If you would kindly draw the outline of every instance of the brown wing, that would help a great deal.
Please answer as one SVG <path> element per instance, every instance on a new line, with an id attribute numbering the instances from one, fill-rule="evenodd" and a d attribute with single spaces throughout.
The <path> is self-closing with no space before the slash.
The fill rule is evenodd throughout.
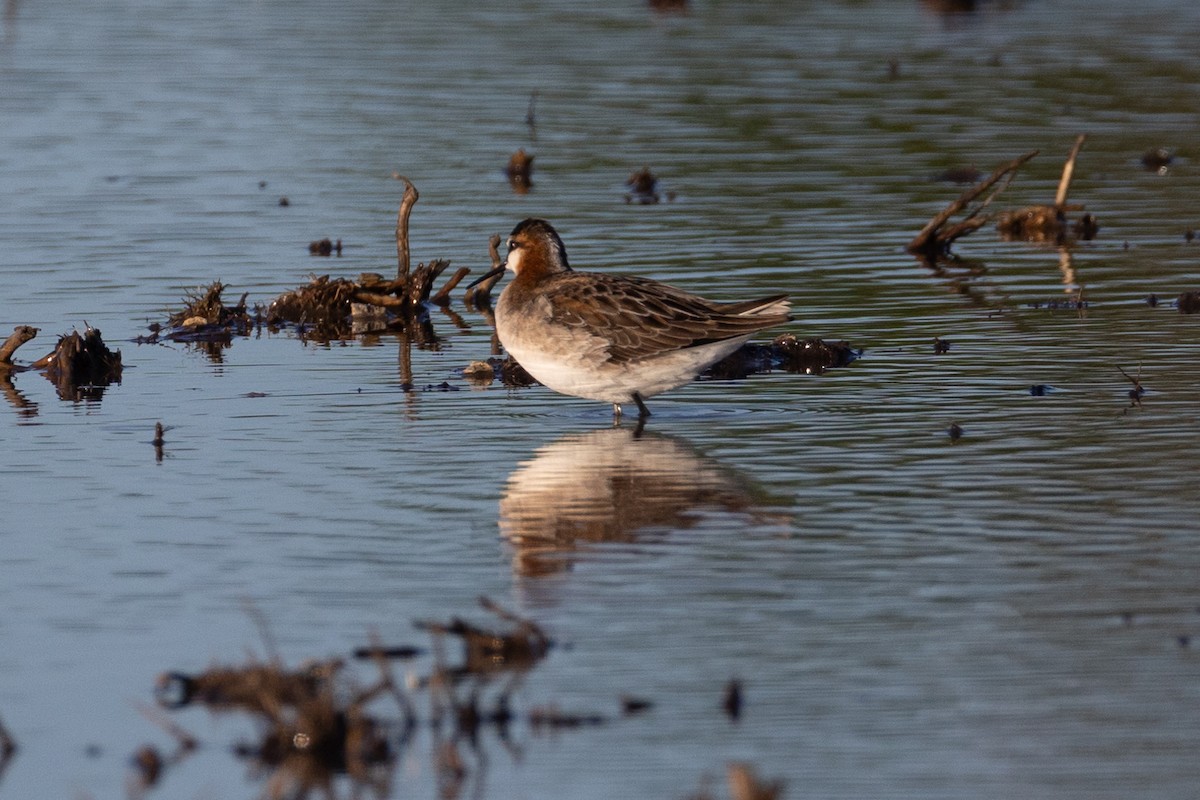
<path id="1" fill-rule="evenodd" d="M 544 288 L 544 299 L 550 302 L 554 323 L 580 329 L 608 341 L 610 359 L 617 362 L 636 361 L 672 351 L 746 335 L 787 321 L 787 313 L 752 314 L 755 308 L 777 306 L 784 298 L 776 297 L 741 303 L 719 305 L 666 285 L 648 279 L 619 277 L 575 272 L 556 276 L 553 284 Z"/>

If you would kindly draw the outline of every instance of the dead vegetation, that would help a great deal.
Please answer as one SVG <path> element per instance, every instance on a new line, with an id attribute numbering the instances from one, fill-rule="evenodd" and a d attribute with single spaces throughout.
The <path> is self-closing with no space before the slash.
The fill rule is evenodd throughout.
<path id="1" fill-rule="evenodd" d="M 1075 239 L 1088 240 L 1095 238 L 1098 231 L 1098 223 L 1092 215 L 1085 213 L 1073 220 L 1068 216 L 1072 212 L 1081 212 L 1085 207 L 1081 204 L 1069 204 L 1067 200 L 1076 162 L 1087 136 L 1082 134 L 1077 137 L 1065 162 L 1053 204 L 1036 205 L 1001 213 L 997 221 L 997 229 L 1005 239 L 1064 245 Z"/>
<path id="2" fill-rule="evenodd" d="M 36 413 L 36 406 L 24 399 L 13 383 L 13 375 L 24 371 L 41 371 L 55 386 L 60 399 L 76 402 L 99 400 L 108 386 L 121 381 L 122 369 L 121 353 L 108 349 L 98 329 L 87 326 L 82 334 L 77 330 L 60 336 L 54 350 L 28 365 L 14 363 L 13 357 L 17 349 L 37 336 L 39 329 L 23 325 L 17 327 L 0 347 L 0 388 L 15 407 L 27 412 Z"/>
<path id="3" fill-rule="evenodd" d="M 975 231 L 994 221 L 1001 236 L 1006 239 L 1065 245 L 1077 239 L 1093 239 L 1098 231 L 1098 223 L 1091 214 L 1083 214 L 1072 221 L 1069 213 L 1083 211 L 1084 205 L 1068 203 L 1067 198 L 1077 159 L 1087 136 L 1081 134 L 1076 139 L 1066 160 L 1053 204 L 1029 206 L 993 214 L 985 212 L 998 195 L 1008 187 L 1021 167 L 1038 154 L 1032 151 L 998 166 L 989 177 L 969 188 L 931 219 L 907 246 L 908 251 L 931 263 L 950 257 L 950 248 L 954 241 Z M 965 216 L 956 223 L 950 223 L 954 216 L 965 210 Z"/>
<path id="4" fill-rule="evenodd" d="M 439 258 L 410 269 L 409 219 L 414 205 L 420 196 L 409 179 L 397 176 L 406 185 L 396 222 L 397 274 L 393 280 L 376 273 L 362 273 L 357 280 L 314 275 L 308 284 L 280 295 L 266 307 L 263 317 L 268 326 L 292 325 L 305 336 L 327 341 L 353 335 L 355 319 L 374 319 L 376 329 L 406 329 L 424 313 L 425 304 L 448 305 L 450 293 L 469 272 L 468 268 L 460 268 L 437 293 L 433 292 L 435 282 L 449 266 L 449 261 Z"/>

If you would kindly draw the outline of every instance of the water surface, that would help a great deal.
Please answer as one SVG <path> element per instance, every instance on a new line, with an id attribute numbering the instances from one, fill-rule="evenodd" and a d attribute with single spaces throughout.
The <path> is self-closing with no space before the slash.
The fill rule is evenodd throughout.
<path id="1" fill-rule="evenodd" d="M 638 2 L 586 8 L 550 1 L 481 9 L 450 5 L 129 2 L 93 6 L 23 2 L 5 18 L 0 64 L 0 237 L 5 280 L 0 332 L 22 323 L 43 329 L 18 360 L 44 354 L 58 334 L 91 323 L 124 354 L 125 377 L 95 401 L 63 401 L 38 373 L 18 373 L 0 411 L 0 716 L 21 747 L 0 781 L 3 796 L 124 796 L 129 754 L 146 742 L 168 750 L 170 739 L 137 711 L 162 671 L 236 662 L 265 649 L 246 602 L 263 616 L 288 663 L 346 654 L 371 636 L 425 644 L 414 618 L 490 620 L 474 603 L 480 593 L 536 620 L 562 644 L 527 677 L 513 704 L 615 714 L 621 693 L 654 699 L 650 713 L 552 737 L 517 725 L 518 757 L 485 732 L 465 790 L 487 797 L 681 797 L 708 784 L 720 798 L 729 761 L 787 781 L 786 797 L 1191 797 L 1199 777 L 1195 638 L 1200 632 L 1195 462 L 1200 321 L 1172 306 L 1180 291 L 1200 289 L 1194 228 L 1200 71 L 1193 55 L 1200 27 L 1185 2 L 981 3 L 975 13 L 946 15 L 912 2 L 695 4 L 688 15 L 660 15 Z M 317 274 L 392 270 L 399 171 L 422 191 L 413 218 L 413 258 L 484 268 L 488 236 L 536 214 L 558 226 L 576 266 L 651 275 L 721 300 L 787 291 L 797 300 L 794 334 L 847 340 L 866 351 L 856 364 L 820 375 L 767 374 L 736 383 L 701 382 L 653 400 L 649 436 L 611 430 L 607 407 L 537 389 L 472 388 L 459 371 L 491 351 L 486 319 L 455 304 L 465 326 L 432 310 L 440 347 L 412 352 L 415 391 L 406 392 L 395 338 L 315 345 L 281 332 L 237 340 L 215 360 L 194 347 L 133 343 L 192 289 L 219 279 L 261 303 Z M 1069 250 L 1003 241 L 988 227 L 956 245 L 969 264 L 934 272 L 904 253 L 903 246 L 961 187 L 932 179 L 949 167 L 990 168 L 1033 148 L 1042 151 L 996 204 L 1007 207 L 1052 200 L 1062 161 L 1077 133 L 1089 133 L 1070 196 L 1100 218 L 1100 237 Z M 149 795 L 257 797 L 263 784 L 229 753 L 248 725 L 190 710 L 176 717 L 204 744 Z M 396 765 L 393 795 L 435 795 L 431 735 L 422 731 Z M 650 165 L 674 200 L 648 206 L 625 203 L 627 175 Z M 514 194 L 501 170 L 517 146 L 536 154 L 533 191 Z M 731 676 L 745 684 L 744 716 L 730 723 L 719 704 Z M 306 243 L 327 236 L 346 242 L 342 258 L 310 258 Z M 1164 175 L 1142 168 L 1142 153 L 1161 146 L 1176 152 Z M 150 443 L 157 420 L 170 427 L 161 464 Z M 1134 404 L 1121 369 L 1140 379 L 1147 393 Z"/>

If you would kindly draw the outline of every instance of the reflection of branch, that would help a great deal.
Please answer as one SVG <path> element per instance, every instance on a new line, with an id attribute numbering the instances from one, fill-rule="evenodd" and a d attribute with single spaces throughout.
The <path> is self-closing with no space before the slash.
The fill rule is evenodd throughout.
<path id="1" fill-rule="evenodd" d="M 0 390 L 4 395 L 7 401 L 24 416 L 36 416 L 38 412 L 38 406 L 23 395 L 15 386 L 12 380 L 11 370 L 0 369 Z M 3 737 L 2 729 L 0 729 L 0 747 L 2 747 Z"/>
<path id="2" fill-rule="evenodd" d="M 1010 184 L 1018 169 L 1037 154 L 1035 150 L 998 167 L 988 178 L 965 191 L 944 210 L 931 219 L 907 247 L 910 252 L 934 255 L 945 252 L 955 239 L 970 233 L 986 224 L 990 218 L 980 216 L 981 212 Z M 942 230 L 942 226 L 952 217 L 1001 180 L 1003 184 L 993 191 L 959 223 Z"/>

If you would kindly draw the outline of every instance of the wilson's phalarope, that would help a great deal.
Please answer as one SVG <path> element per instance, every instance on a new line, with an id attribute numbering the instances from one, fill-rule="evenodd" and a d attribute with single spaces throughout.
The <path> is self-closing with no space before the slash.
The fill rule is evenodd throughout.
<path id="1" fill-rule="evenodd" d="M 699 372 L 735 351 L 756 332 L 788 321 L 786 294 L 738 303 L 715 303 L 651 279 L 574 271 L 569 267 L 565 246 L 554 228 L 545 220 L 532 218 L 520 222 L 509 235 L 507 261 L 474 282 L 481 282 L 509 268 L 516 275 L 500 296 L 495 310 L 496 330 L 505 349 L 537 380 L 559 393 L 613 403 L 614 415 L 621 416 L 621 403 L 636 402 L 641 419 L 651 415 L 643 400 L 693 380 Z"/>

